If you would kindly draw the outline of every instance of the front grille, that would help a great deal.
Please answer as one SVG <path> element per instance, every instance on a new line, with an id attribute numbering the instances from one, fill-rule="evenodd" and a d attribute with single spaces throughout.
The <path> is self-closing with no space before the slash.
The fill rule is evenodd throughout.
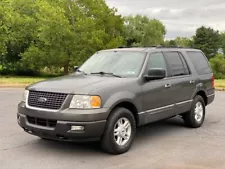
<path id="1" fill-rule="evenodd" d="M 59 110 L 67 96 L 67 94 L 59 93 L 46 92 L 34 91 L 29 91 L 28 101 L 28 105 L 34 107 L 49 109 Z"/>
<path id="2" fill-rule="evenodd" d="M 38 118 L 27 116 L 27 119 L 30 124 L 39 125 L 40 126 L 51 127 L 55 127 L 57 123 L 57 121 L 55 120 L 51 120 Z"/>

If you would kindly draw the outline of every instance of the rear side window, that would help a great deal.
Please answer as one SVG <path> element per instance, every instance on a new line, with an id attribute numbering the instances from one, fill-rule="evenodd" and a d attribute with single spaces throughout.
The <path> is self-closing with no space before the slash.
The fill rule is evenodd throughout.
<path id="1" fill-rule="evenodd" d="M 178 53 L 179 52 L 165 52 L 165 55 L 171 71 L 171 75 L 173 76 L 177 76 L 188 75 L 189 73 L 188 68 L 185 61 Z"/>
<path id="2" fill-rule="evenodd" d="M 187 52 L 188 55 L 198 74 L 207 74 L 212 73 L 212 71 L 209 65 L 209 63 L 205 56 L 201 53 L 203 52 L 193 52 L 189 51 L 191 52 Z"/>

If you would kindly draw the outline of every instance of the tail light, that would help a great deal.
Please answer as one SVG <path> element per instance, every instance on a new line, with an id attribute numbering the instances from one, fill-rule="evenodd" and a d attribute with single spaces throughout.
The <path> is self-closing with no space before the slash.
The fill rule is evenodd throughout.
<path id="1" fill-rule="evenodd" d="M 215 85 L 214 74 L 212 77 L 212 86 L 214 89 Z"/>

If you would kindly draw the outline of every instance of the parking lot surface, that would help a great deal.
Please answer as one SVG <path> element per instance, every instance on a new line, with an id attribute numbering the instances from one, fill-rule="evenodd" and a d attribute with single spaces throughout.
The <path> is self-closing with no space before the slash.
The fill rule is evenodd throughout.
<path id="1" fill-rule="evenodd" d="M 106 154 L 100 150 L 99 143 L 73 143 L 50 141 L 43 140 L 24 132 L 17 124 L 16 119 L 17 105 L 22 98 L 23 89 L 0 89 L 0 169 L 66 169 L 70 168 L 77 169 L 138 169 L 213 169 L 225 169 L 225 92 L 217 92 L 215 100 L 213 104 L 207 107 L 207 113 L 205 122 L 202 128 L 196 129 L 185 128 L 182 119 L 178 117 L 142 127 L 138 129 L 136 138 L 130 151 L 122 155 L 115 156 Z"/>

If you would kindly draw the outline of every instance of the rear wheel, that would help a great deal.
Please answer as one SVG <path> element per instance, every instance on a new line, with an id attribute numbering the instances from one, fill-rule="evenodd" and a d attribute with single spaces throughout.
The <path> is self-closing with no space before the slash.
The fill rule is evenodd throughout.
<path id="1" fill-rule="evenodd" d="M 112 154 L 121 154 L 127 152 L 131 146 L 136 132 L 136 123 L 135 119 L 133 115 L 128 109 L 122 108 L 116 108 L 111 114 L 108 120 L 107 121 L 107 125 L 103 136 L 101 140 L 101 145 L 104 151 L 105 151 Z"/>
<path id="2" fill-rule="evenodd" d="M 184 122 L 185 122 L 187 126 L 194 128 L 196 128 L 201 127 L 204 121 L 205 117 L 205 103 L 202 97 L 198 95 L 194 98 L 192 105 L 191 110 L 183 115 Z"/>

